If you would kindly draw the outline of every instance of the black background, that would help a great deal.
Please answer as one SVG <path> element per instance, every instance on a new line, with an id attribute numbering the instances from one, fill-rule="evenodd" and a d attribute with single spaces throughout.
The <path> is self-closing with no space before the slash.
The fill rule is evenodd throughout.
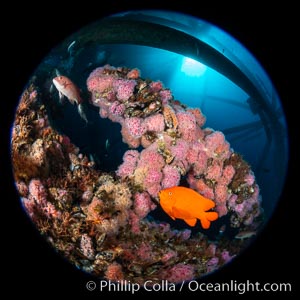
<path id="1" fill-rule="evenodd" d="M 28 3 L 22 7 L 18 4 L 2 11 L 4 16 L 7 12 L 8 21 L 1 20 L 3 32 L 1 40 L 3 71 L 1 83 L 1 154 L 1 225 L 1 272 L 5 279 L 1 286 L 4 291 L 14 295 L 18 292 L 24 296 L 36 296 L 51 295 L 59 297 L 87 296 L 102 297 L 100 291 L 88 292 L 84 285 L 90 278 L 74 268 L 54 252 L 39 235 L 22 210 L 13 183 L 9 154 L 9 135 L 16 105 L 25 85 L 36 67 L 50 50 L 75 31 L 104 15 L 130 9 L 157 8 L 187 13 L 199 17 L 220 27 L 240 41 L 261 63 L 273 82 L 280 96 L 289 125 L 290 147 L 290 161 L 287 181 L 280 201 L 273 217 L 255 243 L 230 265 L 224 268 L 217 273 L 204 279 L 208 282 L 219 282 L 233 280 L 242 281 L 249 280 L 253 282 L 292 282 L 293 294 L 297 291 L 296 281 L 299 257 L 299 249 L 296 245 L 299 235 L 299 227 L 296 214 L 300 199 L 295 175 L 297 170 L 294 138 L 297 131 L 297 117 L 293 118 L 292 111 L 297 100 L 292 92 L 293 75 L 297 74 L 296 63 L 299 59 L 295 50 L 297 37 L 293 32 L 296 21 L 294 17 L 295 8 L 286 3 L 269 7 L 262 7 L 254 2 L 240 1 L 239 6 L 228 3 L 219 4 L 214 2 L 193 1 L 144 1 L 138 3 L 134 1 L 98 1 L 94 4 L 84 1 L 80 4 L 61 2 L 40 2 L 36 6 Z M 191 296 L 198 297 L 213 295 L 208 293 L 191 292 Z M 282 293 L 283 298 L 291 293 Z M 117 294 L 109 293 L 111 297 Z"/>

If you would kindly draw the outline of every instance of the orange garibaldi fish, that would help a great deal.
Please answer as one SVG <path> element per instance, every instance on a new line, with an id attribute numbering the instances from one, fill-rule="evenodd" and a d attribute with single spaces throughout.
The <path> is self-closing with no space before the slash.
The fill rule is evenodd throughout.
<path id="1" fill-rule="evenodd" d="M 184 187 L 178 186 L 174 186 L 176 187 L 167 188 L 159 192 L 160 204 L 164 211 L 174 220 L 177 218 L 182 219 L 190 226 L 195 226 L 197 219 L 199 219 L 203 228 L 207 230 L 210 226 L 210 223 L 218 218 L 218 212 L 207 212 L 216 205 L 212 200 L 211 200 L 201 195 L 192 189 Z"/>

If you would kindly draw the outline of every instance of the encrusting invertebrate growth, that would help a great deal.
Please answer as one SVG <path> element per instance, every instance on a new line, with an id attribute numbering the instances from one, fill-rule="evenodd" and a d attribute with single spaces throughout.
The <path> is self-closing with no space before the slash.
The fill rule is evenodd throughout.
<path id="1" fill-rule="evenodd" d="M 206 120 L 200 109 L 188 107 L 173 97 L 171 90 L 164 87 L 162 82 L 143 79 L 139 70 L 105 65 L 94 70 L 87 78 L 85 92 L 80 91 L 68 77 L 54 78 L 54 83 L 59 92 L 77 105 L 85 102 L 99 109 L 98 120 L 118 126 L 120 136 L 125 146 L 122 160 L 115 170 L 105 171 L 100 168 L 105 156 L 109 155 L 110 141 L 105 137 L 105 152 L 98 163 L 92 153 L 85 153 L 67 136 L 53 126 L 50 119 L 51 101 L 58 101 L 58 93 L 40 94 L 38 87 L 32 84 L 24 92 L 17 110 L 12 135 L 12 157 L 15 181 L 25 210 L 41 233 L 55 249 L 77 267 L 98 277 L 110 280 L 127 280 L 140 284 L 149 279 L 154 283 L 164 280 L 175 283 L 200 277 L 217 269 L 228 262 L 241 251 L 249 238 L 253 237 L 262 220 L 261 198 L 254 174 L 240 155 L 231 149 L 222 132 L 203 127 Z M 62 80 L 72 84 L 70 94 L 65 89 Z M 80 113 L 90 127 L 88 116 Z M 222 227 L 222 239 L 217 236 Z M 252 232 L 248 236 L 242 232 Z"/>

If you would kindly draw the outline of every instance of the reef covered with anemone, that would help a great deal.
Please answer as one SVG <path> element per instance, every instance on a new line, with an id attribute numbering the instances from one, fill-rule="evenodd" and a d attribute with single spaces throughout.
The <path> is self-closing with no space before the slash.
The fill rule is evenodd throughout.
<path id="1" fill-rule="evenodd" d="M 199 108 L 188 107 L 173 97 L 172 91 L 164 87 L 162 82 L 142 78 L 139 70 L 106 65 L 93 70 L 86 82 L 90 105 L 99 108 L 99 117 L 120 125 L 122 141 L 130 148 L 124 152 L 121 164 L 112 172 L 101 170 L 89 156 L 82 153 L 79 147 L 67 136 L 56 130 L 49 120 L 45 96 L 39 90 L 35 84 L 31 84 L 24 92 L 16 112 L 12 135 L 12 158 L 16 184 L 24 208 L 40 232 L 54 248 L 77 267 L 97 277 L 114 281 L 127 280 L 142 284 L 148 279 L 155 283 L 164 280 L 174 283 L 199 278 L 220 268 L 241 252 L 262 224 L 263 214 L 259 189 L 250 166 L 242 157 L 231 148 L 222 132 L 204 127 L 206 119 Z M 194 228 L 174 220 L 165 214 L 159 204 L 159 191 L 176 186 L 189 187 L 201 195 L 214 201 L 214 211 L 218 213 L 218 219 L 213 222 L 209 230 L 202 229 L 200 225 Z"/>

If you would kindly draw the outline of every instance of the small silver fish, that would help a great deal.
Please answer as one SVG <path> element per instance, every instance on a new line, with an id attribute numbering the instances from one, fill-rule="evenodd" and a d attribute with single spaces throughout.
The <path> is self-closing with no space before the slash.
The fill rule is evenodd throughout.
<path id="1" fill-rule="evenodd" d="M 55 72 L 56 76 L 61 76 L 62 75 L 58 69 L 56 68 L 55 67 Z"/>
<path id="2" fill-rule="evenodd" d="M 78 112 L 81 118 L 87 123 L 88 123 L 88 120 L 86 115 L 84 111 L 84 108 L 82 103 L 81 103 L 79 104 L 78 105 Z"/>
<path id="3" fill-rule="evenodd" d="M 68 47 L 67 50 L 70 54 L 71 56 L 73 53 L 73 49 L 72 49 L 74 46 L 76 42 L 75 40 L 71 42 Z"/>
<path id="4" fill-rule="evenodd" d="M 106 151 L 108 152 L 110 147 L 110 143 L 109 139 L 106 139 L 105 146 Z"/>
<path id="5" fill-rule="evenodd" d="M 235 237 L 233 238 L 238 239 L 242 240 L 250 238 L 256 235 L 256 232 L 254 231 L 243 231 L 239 232 L 236 236 L 235 234 Z"/>

